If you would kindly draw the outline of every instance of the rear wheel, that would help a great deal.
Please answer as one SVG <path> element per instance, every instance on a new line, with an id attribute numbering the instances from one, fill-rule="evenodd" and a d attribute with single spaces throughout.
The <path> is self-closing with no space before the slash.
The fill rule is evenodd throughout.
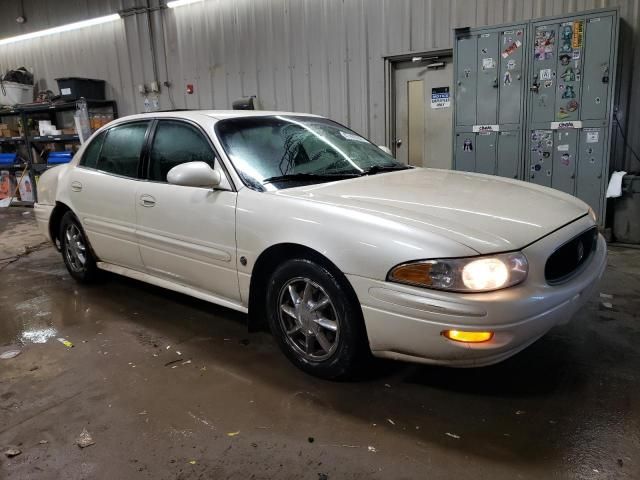
<path id="1" fill-rule="evenodd" d="M 83 230 L 79 222 L 72 212 L 68 211 L 62 216 L 59 235 L 62 255 L 67 269 L 73 278 L 81 282 L 90 283 L 98 278 L 99 271 L 96 265 L 96 260 L 92 252 Z"/>
<path id="2" fill-rule="evenodd" d="M 360 307 L 347 292 L 349 288 L 342 279 L 338 278 L 323 266 L 306 259 L 295 259 L 288 261 L 276 270 L 271 278 L 267 293 L 267 305 L 271 329 L 285 355 L 296 365 L 307 372 L 320 377 L 331 379 L 338 379 L 353 376 L 362 364 L 368 352 Z"/>

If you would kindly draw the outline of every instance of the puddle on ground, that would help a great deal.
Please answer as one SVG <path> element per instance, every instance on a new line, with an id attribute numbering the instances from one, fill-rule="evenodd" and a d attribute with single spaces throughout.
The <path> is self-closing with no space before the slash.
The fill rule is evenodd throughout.
<path id="1" fill-rule="evenodd" d="M 27 344 L 42 344 L 54 339 L 62 328 L 86 320 L 90 302 L 82 297 L 71 282 L 63 281 L 59 271 L 59 258 L 44 254 L 22 258 L 19 263 L 4 270 L 0 279 L 0 283 L 3 287 L 0 296 L 0 347 L 15 346 L 21 347 Z M 38 264 L 39 269 L 31 269 L 34 263 Z"/>

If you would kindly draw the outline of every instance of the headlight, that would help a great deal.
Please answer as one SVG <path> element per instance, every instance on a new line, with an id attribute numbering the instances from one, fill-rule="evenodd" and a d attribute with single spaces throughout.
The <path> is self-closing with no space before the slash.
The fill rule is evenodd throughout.
<path id="1" fill-rule="evenodd" d="M 513 286 L 525 280 L 528 270 L 528 264 L 526 258 L 522 253 L 517 252 L 489 256 L 454 259 L 425 260 L 406 263 L 394 267 L 387 275 L 388 281 L 422 287 L 460 292 L 485 292 Z"/>

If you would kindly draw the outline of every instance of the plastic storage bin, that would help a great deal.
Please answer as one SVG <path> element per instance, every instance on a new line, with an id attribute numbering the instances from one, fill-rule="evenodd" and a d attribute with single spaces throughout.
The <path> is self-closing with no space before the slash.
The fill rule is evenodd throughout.
<path id="1" fill-rule="evenodd" d="M 73 154 L 69 151 L 63 151 L 61 152 L 49 152 L 47 159 L 47 163 L 51 165 L 54 164 L 61 164 L 68 163 L 71 161 Z"/>
<path id="2" fill-rule="evenodd" d="M 0 165 L 12 165 L 16 162 L 17 154 L 15 153 L 0 153 Z"/>
<path id="3" fill-rule="evenodd" d="M 14 106 L 14 105 L 33 102 L 33 85 L 28 85 L 11 82 L 1 82 L 0 87 L 0 105 Z"/>
<path id="4" fill-rule="evenodd" d="M 76 100 L 82 97 L 88 100 L 105 100 L 105 80 L 90 79 L 74 77 L 56 78 L 62 99 L 71 101 Z"/>

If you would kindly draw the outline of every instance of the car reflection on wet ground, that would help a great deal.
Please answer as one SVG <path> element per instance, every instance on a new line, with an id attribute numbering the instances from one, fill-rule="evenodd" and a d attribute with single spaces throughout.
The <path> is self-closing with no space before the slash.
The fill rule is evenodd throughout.
<path id="1" fill-rule="evenodd" d="M 350 383 L 326 382 L 306 375 L 288 363 L 267 333 L 247 333 L 244 315 L 124 278 L 109 275 L 103 283 L 88 287 L 76 284 L 65 271 L 60 255 L 37 234 L 32 213 L 13 208 L 0 212 L 0 353 L 18 349 L 20 354 L 0 362 L 0 449 L 20 449 L 20 455 L 0 458 L 1 478 L 353 478 L 638 478 L 640 474 L 640 340 L 640 250 L 612 247 L 600 298 L 594 298 L 570 324 L 555 329 L 522 353 L 496 366 L 470 370 L 375 362 L 367 379 Z M 96 443 L 82 450 L 74 442 L 85 428 Z M 24 255 L 24 245 L 39 247 Z M 66 338 L 74 347 L 67 347 L 57 339 Z"/>

